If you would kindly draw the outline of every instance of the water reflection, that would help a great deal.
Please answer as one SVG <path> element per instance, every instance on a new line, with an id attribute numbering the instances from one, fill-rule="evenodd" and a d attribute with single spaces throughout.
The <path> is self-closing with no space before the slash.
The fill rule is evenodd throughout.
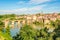
<path id="1" fill-rule="evenodd" d="M 10 31 L 12 37 L 19 33 L 20 29 L 21 28 L 16 27 L 15 28 L 11 28 Z"/>
<path id="2" fill-rule="evenodd" d="M 12 37 L 19 33 L 20 29 L 22 26 L 22 22 L 20 22 L 20 27 L 18 27 L 18 21 L 15 21 L 14 24 L 14 28 L 11 28 L 10 31 Z"/>

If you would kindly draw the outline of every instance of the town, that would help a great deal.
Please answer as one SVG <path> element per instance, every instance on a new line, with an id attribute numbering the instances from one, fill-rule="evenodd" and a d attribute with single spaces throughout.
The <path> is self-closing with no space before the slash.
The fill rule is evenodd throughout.
<path id="1" fill-rule="evenodd" d="M 14 20 L 10 20 L 10 18 L 5 19 L 3 20 L 5 23 L 5 27 L 7 27 L 8 23 L 11 22 L 13 22 L 10 24 L 14 25 L 14 22 L 18 22 L 18 26 L 20 23 L 25 24 L 27 23 L 28 25 L 34 23 L 35 21 L 41 23 L 45 23 L 43 24 L 47 26 L 48 23 L 49 25 L 51 20 L 52 21 L 60 20 L 60 15 L 57 13 L 48 14 L 44 14 L 40 13 L 42 14 L 39 13 L 38 14 L 26 15 L 14 15 L 16 16 L 12 19 Z M 19 27 L 20 27 L 20 26 L 19 25 Z"/>

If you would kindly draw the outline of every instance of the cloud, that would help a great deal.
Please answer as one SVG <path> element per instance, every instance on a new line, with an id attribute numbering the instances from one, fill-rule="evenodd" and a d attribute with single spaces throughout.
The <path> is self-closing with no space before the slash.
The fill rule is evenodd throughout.
<path id="1" fill-rule="evenodd" d="M 16 4 L 22 4 L 20 5 L 25 4 L 26 4 L 25 1 L 20 1 Z"/>
<path id="2" fill-rule="evenodd" d="M 27 7 L 18 9 L 12 10 L 0 10 L 0 14 L 1 13 L 3 12 L 4 13 L 22 13 L 20 14 L 25 13 L 31 13 L 40 11 L 42 8 L 46 6 L 47 5 L 40 5 L 32 7 L 26 8 Z"/>
<path id="3" fill-rule="evenodd" d="M 31 0 L 27 2 L 23 1 L 18 2 L 18 4 L 24 4 L 22 5 L 26 4 L 33 5 L 41 4 L 42 3 L 52 1 L 50 0 Z"/>
<path id="4" fill-rule="evenodd" d="M 29 3 L 32 4 L 38 4 L 50 1 L 52 0 L 30 0 Z"/>

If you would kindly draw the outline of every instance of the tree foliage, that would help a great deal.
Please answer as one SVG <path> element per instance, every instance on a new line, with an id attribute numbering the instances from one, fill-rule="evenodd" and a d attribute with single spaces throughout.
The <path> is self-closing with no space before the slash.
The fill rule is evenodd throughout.
<path id="1" fill-rule="evenodd" d="M 29 25 L 25 25 L 25 26 L 21 28 L 20 33 L 13 37 L 13 40 L 53 40 L 53 37 L 54 33 L 52 32 L 53 33 L 48 33 L 47 29 L 48 30 L 47 28 L 42 28 L 44 29 L 38 30 L 33 28 Z"/>

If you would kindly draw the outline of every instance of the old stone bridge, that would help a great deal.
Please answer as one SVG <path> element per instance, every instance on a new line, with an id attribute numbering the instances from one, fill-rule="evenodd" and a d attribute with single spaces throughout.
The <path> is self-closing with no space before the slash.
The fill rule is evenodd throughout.
<path id="1" fill-rule="evenodd" d="M 5 25 L 5 29 L 6 28 L 9 26 L 13 28 L 16 26 L 19 27 L 22 25 L 24 25 L 26 22 L 26 20 L 5 20 L 3 21 Z"/>

